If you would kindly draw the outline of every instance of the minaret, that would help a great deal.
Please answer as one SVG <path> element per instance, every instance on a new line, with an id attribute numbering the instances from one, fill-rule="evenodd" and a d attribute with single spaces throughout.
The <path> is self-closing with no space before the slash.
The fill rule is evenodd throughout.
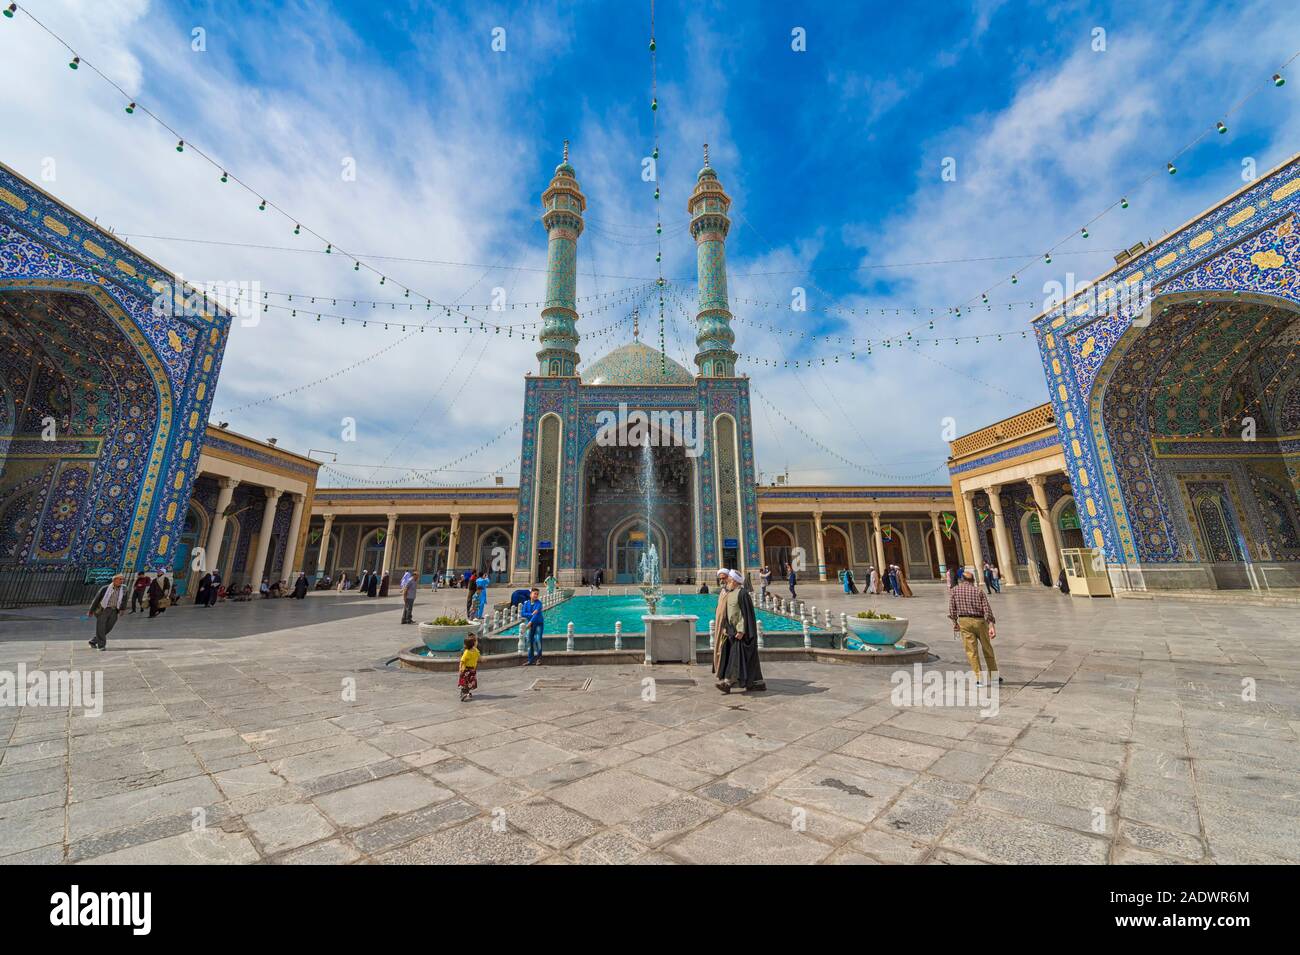
<path id="1" fill-rule="evenodd" d="M 697 184 L 687 205 L 691 218 L 690 230 L 697 244 L 697 261 L 699 301 L 696 363 L 701 377 L 729 377 L 734 375 L 737 355 L 732 348 L 735 338 L 730 326 L 731 316 L 728 305 L 725 246 L 730 220 L 727 215 L 731 200 L 722 187 L 709 163 L 708 147 L 704 145 L 704 166 L 698 174 Z"/>
<path id="2" fill-rule="evenodd" d="M 585 209 L 585 198 L 579 188 L 573 167 L 568 162 L 568 140 L 564 141 L 563 159 L 542 197 L 543 223 L 548 235 L 548 272 L 545 306 L 542 312 L 541 350 L 537 354 L 540 376 L 573 376 L 579 360 L 577 349 L 579 338 L 576 328 L 576 261 L 577 241 L 584 228 L 582 214 Z"/>

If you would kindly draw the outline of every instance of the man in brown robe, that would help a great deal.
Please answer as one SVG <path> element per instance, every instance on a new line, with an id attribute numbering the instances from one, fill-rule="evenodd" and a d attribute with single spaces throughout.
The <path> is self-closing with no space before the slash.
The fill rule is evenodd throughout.
<path id="1" fill-rule="evenodd" d="M 714 644 L 713 653 L 712 672 L 719 675 L 719 664 L 726 637 L 727 596 L 726 583 L 729 578 L 730 572 L 725 568 L 719 568 L 717 572 L 717 579 L 719 594 L 712 631 Z"/>

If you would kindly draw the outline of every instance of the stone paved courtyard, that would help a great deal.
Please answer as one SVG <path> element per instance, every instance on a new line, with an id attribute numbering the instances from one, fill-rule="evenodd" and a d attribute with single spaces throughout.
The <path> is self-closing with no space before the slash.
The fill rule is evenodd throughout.
<path id="1" fill-rule="evenodd" d="M 106 699 L 102 717 L 46 707 L 0 708 L 0 862 L 719 863 L 1162 863 L 1300 861 L 1300 669 L 1296 661 L 1298 609 L 1173 599 L 1087 601 L 1024 587 L 992 599 L 1000 621 L 996 647 L 1005 680 L 998 715 L 983 719 L 975 708 L 893 706 L 889 668 L 766 662 L 767 694 L 721 696 L 703 667 L 583 666 L 485 670 L 474 702 L 459 703 L 452 675 L 388 669 L 383 663 L 418 640 L 414 627 L 399 626 L 400 602 L 335 595 L 203 609 L 179 606 L 156 620 L 125 616 L 102 655 L 85 646 L 92 628 L 63 609 L 0 613 L 0 670 L 102 667 Z M 913 601 L 834 596 L 830 587 L 805 586 L 800 595 L 836 612 L 873 606 L 911 617 L 909 636 L 932 644 L 938 669 L 964 669 L 964 657 L 946 625 L 941 587 L 921 584 Z M 463 603 L 459 592 L 438 599 L 424 592 L 416 617 Z M 589 689 L 531 688 L 537 679 L 591 682 Z M 655 677 L 653 702 L 642 699 L 645 676 Z M 547 615 L 553 629 L 563 629 L 561 607 Z M 1254 702 L 1243 701 L 1244 680 L 1254 681 Z M 355 702 L 343 700 L 348 679 L 355 680 Z"/>

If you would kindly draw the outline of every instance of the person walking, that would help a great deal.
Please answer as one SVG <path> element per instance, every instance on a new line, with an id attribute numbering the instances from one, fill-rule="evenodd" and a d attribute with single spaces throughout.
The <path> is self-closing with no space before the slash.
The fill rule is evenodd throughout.
<path id="1" fill-rule="evenodd" d="M 197 606 L 207 606 L 210 591 L 212 584 L 212 576 L 210 572 L 205 572 L 201 577 L 197 585 L 194 603 Z"/>
<path id="2" fill-rule="evenodd" d="M 221 573 L 218 568 L 214 568 L 211 573 L 211 580 L 208 595 L 207 606 L 214 606 L 218 601 L 221 595 L 222 585 Z"/>
<path id="3" fill-rule="evenodd" d="M 908 583 L 905 569 L 903 565 L 896 566 L 896 582 L 899 589 L 899 595 L 906 598 L 912 598 L 914 595 Z"/>
<path id="4" fill-rule="evenodd" d="M 995 593 L 1001 594 L 1000 570 L 997 565 L 992 565 L 990 569 L 992 586 Z"/>
<path id="5" fill-rule="evenodd" d="M 373 570 L 369 572 L 369 576 L 367 580 L 366 595 L 371 598 L 375 598 L 378 594 L 379 576 L 377 571 Z"/>
<path id="6" fill-rule="evenodd" d="M 748 691 L 763 691 L 767 689 L 761 670 L 757 641 L 757 628 L 756 615 L 750 595 L 743 587 L 744 577 L 734 569 L 728 572 L 727 589 L 719 598 L 726 606 L 724 649 L 719 660 L 718 673 L 720 679 L 715 685 L 723 694 L 728 694 L 738 685 Z"/>
<path id="7" fill-rule="evenodd" d="M 490 582 L 490 578 L 485 568 L 475 582 L 476 592 L 476 607 L 477 619 L 481 620 L 485 619 L 488 596 L 488 589 Z"/>
<path id="8" fill-rule="evenodd" d="M 983 566 L 983 576 L 986 593 L 992 594 L 993 590 L 993 580 L 991 568 L 988 562 L 985 562 Z"/>
<path id="9" fill-rule="evenodd" d="M 466 591 L 466 619 L 474 619 L 475 615 L 476 591 L 472 571 L 466 571 L 466 576 L 464 584 Z"/>
<path id="10" fill-rule="evenodd" d="M 721 677 L 719 668 L 725 642 L 727 638 L 726 627 L 727 600 L 726 583 L 730 577 L 730 570 L 725 568 L 718 568 L 716 575 L 719 593 L 712 630 L 713 642 L 713 650 L 711 668 L 713 673 Z M 707 584 L 703 591 L 708 592 Z"/>
<path id="11" fill-rule="evenodd" d="M 119 573 L 114 575 L 111 581 L 99 590 L 86 615 L 96 620 L 96 635 L 88 642 L 91 647 L 102 651 L 106 649 L 107 636 L 116 624 L 119 614 L 126 608 L 127 592 L 124 582 L 124 575 Z"/>
<path id="12" fill-rule="evenodd" d="M 143 611 L 143 605 L 150 582 L 149 576 L 144 572 L 140 570 L 132 588 L 130 613 L 133 614 L 139 610 Z"/>
<path id="13" fill-rule="evenodd" d="M 306 574 L 300 572 L 293 589 L 292 596 L 297 599 L 305 599 L 309 587 Z"/>
<path id="14" fill-rule="evenodd" d="M 389 597 L 390 577 L 390 573 L 385 570 L 379 584 L 378 597 Z"/>
<path id="15" fill-rule="evenodd" d="M 520 613 L 521 627 L 526 626 L 527 665 L 540 665 L 543 651 L 544 621 L 543 608 L 539 588 L 533 587 L 529 593 L 529 599 L 522 603 Z"/>
<path id="16" fill-rule="evenodd" d="M 167 588 L 165 584 L 165 579 L 160 573 L 152 580 L 147 591 L 149 610 L 148 616 L 150 620 L 165 611 L 164 600 L 167 594 Z"/>
<path id="17" fill-rule="evenodd" d="M 765 605 L 767 601 L 767 595 L 772 575 L 771 569 L 767 565 L 763 565 L 760 571 L 760 605 Z"/>
<path id="18" fill-rule="evenodd" d="M 475 635 L 471 633 L 464 638 L 464 650 L 460 659 L 458 671 L 458 685 L 461 703 L 472 699 L 472 692 L 478 688 L 477 675 L 477 667 L 481 653 L 477 648 L 477 640 Z"/>
<path id="19" fill-rule="evenodd" d="M 791 600 L 797 599 L 796 589 L 797 579 L 796 572 L 793 565 L 789 565 L 788 584 Z"/>
<path id="20" fill-rule="evenodd" d="M 978 686 L 988 685 L 988 681 L 1002 682 L 991 643 L 996 634 L 995 618 L 985 594 L 976 586 L 974 572 L 965 569 L 960 582 L 949 592 L 948 617 L 952 621 L 954 633 L 961 636 L 966 654 Z M 987 682 L 982 676 L 980 661 L 981 653 L 988 676 Z"/>
<path id="21" fill-rule="evenodd" d="M 418 589 L 419 576 L 413 572 L 409 571 L 401 579 L 401 593 L 404 605 L 402 624 L 413 624 L 413 608 Z"/>

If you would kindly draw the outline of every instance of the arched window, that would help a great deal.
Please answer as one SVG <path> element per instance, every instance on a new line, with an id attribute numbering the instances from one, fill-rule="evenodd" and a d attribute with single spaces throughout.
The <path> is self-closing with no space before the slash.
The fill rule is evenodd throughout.
<path id="1" fill-rule="evenodd" d="M 380 536 L 386 532 L 376 530 L 368 537 L 362 552 L 362 560 L 358 571 L 367 570 L 382 573 L 385 543 Z"/>
<path id="2" fill-rule="evenodd" d="M 421 545 L 419 570 L 422 583 L 429 583 L 437 576 L 441 576 L 447 569 L 449 534 L 448 528 L 438 528 L 425 535 Z"/>
<path id="3" fill-rule="evenodd" d="M 1195 497 L 1194 504 L 1196 518 L 1207 560 L 1215 562 L 1239 562 L 1244 560 L 1234 521 L 1221 495 L 1211 492 L 1202 492 Z"/>
<path id="4" fill-rule="evenodd" d="M 497 583 L 503 583 L 506 579 L 509 567 L 510 538 L 501 528 L 493 528 L 481 535 L 479 545 L 478 570 L 488 569 L 491 580 Z"/>

